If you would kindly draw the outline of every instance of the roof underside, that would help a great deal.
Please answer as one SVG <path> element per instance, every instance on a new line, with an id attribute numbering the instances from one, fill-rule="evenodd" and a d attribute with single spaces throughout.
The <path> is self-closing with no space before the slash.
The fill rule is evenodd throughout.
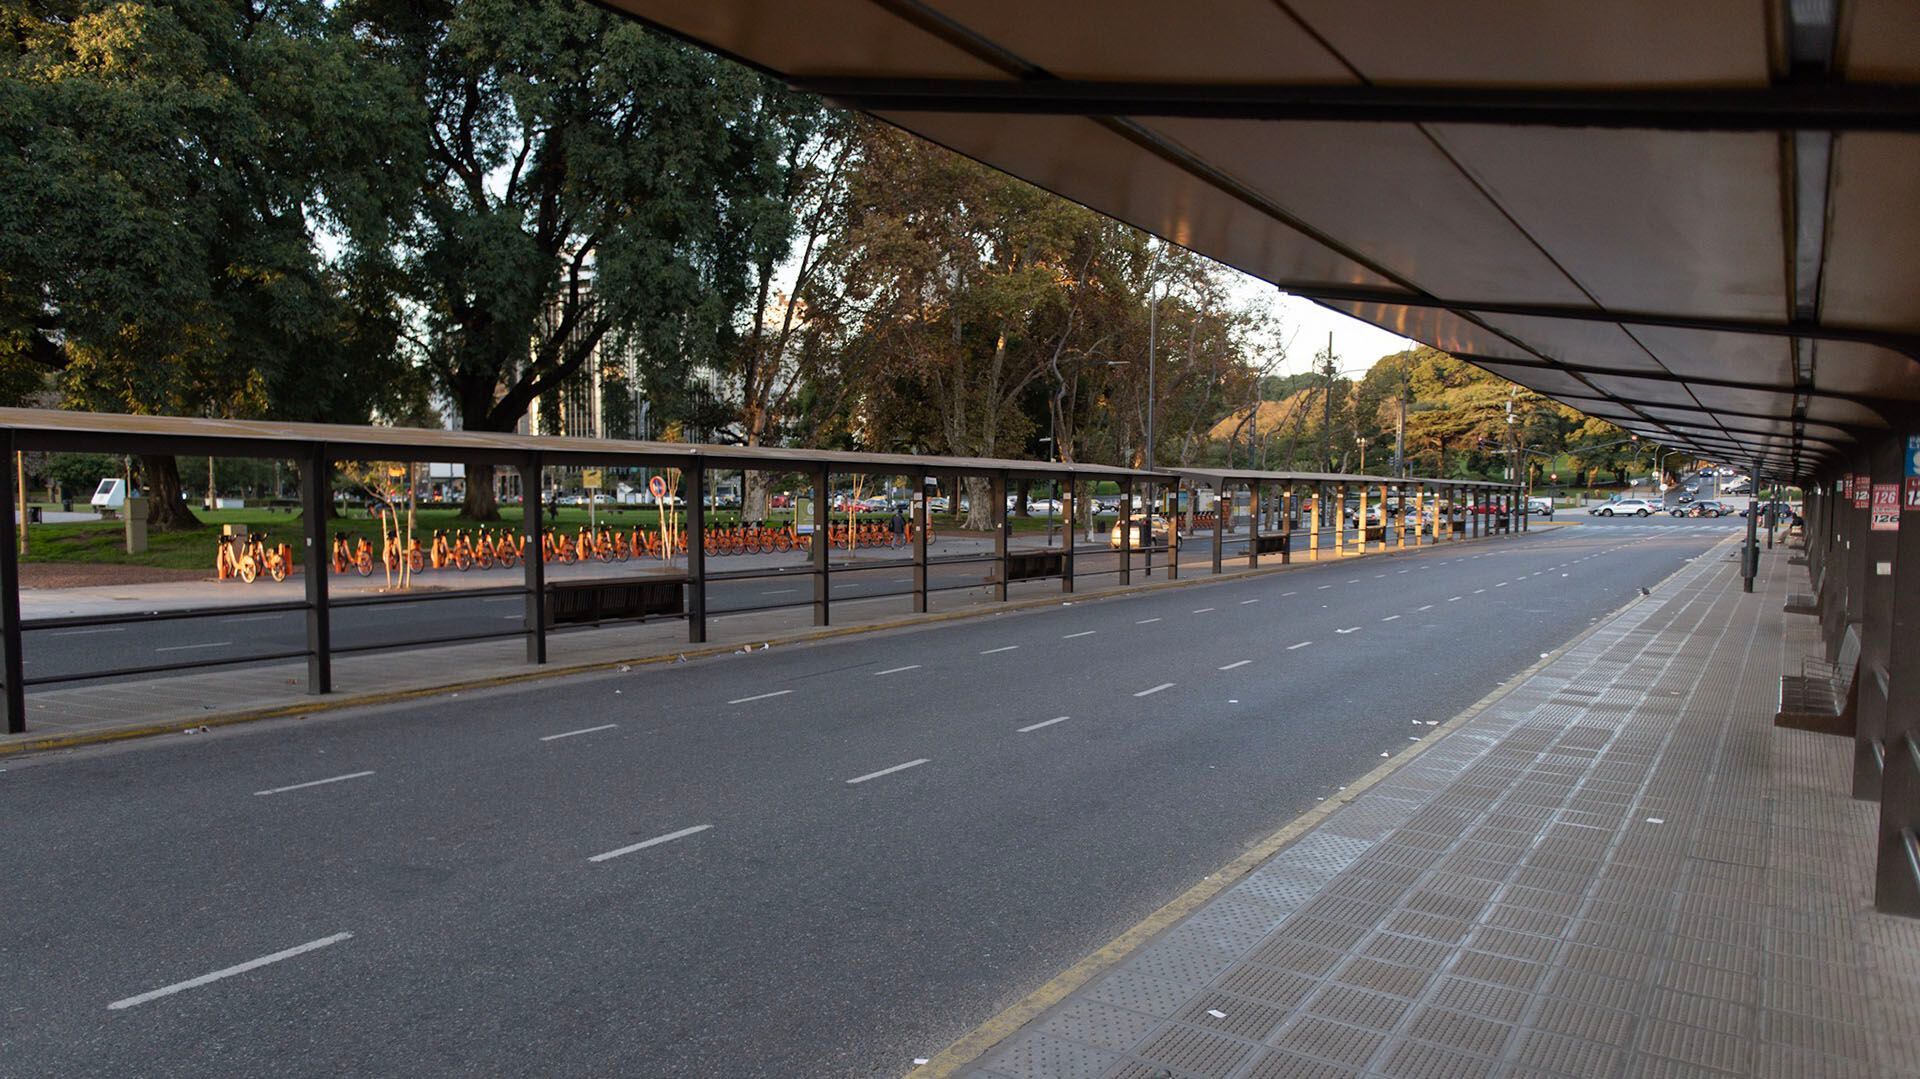
<path id="1" fill-rule="evenodd" d="M 610 5 L 1330 307 L 1437 347 L 1651 439 L 1779 474 L 1800 475 L 1920 406 L 1920 153 L 1920 23 L 1909 0 L 1784 0 L 1693 4 L 1392 0 L 1216 0 L 1199 8 L 1153 0 L 610 0 Z"/>
<path id="2" fill-rule="evenodd" d="M 1190 482 L 1218 489 L 1223 485 L 1232 486 L 1256 484 L 1267 485 L 1297 485 L 1340 484 L 1373 487 L 1431 487 L 1470 488 L 1489 491 L 1512 491 L 1520 489 L 1515 484 L 1480 481 L 1333 473 L 1285 472 L 1180 466 L 1168 467 L 1165 471 Z"/>

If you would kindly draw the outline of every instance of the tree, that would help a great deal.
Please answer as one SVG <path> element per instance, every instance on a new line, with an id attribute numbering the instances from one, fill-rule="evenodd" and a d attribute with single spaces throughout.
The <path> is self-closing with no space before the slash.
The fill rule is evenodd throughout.
<path id="1" fill-rule="evenodd" d="M 221 0 L 43 0 L 8 4 L 0 13 L 10 47 L 0 51 L 0 226 L 0 366 L 54 371 L 67 402 L 86 407 L 180 415 L 294 414 L 297 418 L 362 420 L 384 391 L 398 325 L 387 287 L 386 180 L 404 160 L 408 111 L 399 86 L 339 25 L 323 0 L 263 4 Z M 153 526 L 190 529 L 199 523 L 181 502 L 178 467 L 170 456 L 142 457 Z M 324 230 L 334 254 L 322 257 L 316 237 Z"/>
<path id="2" fill-rule="evenodd" d="M 720 364 L 733 348 L 754 254 L 780 239 L 769 235 L 763 201 L 776 181 L 776 143 L 754 117 L 767 89 L 760 75 L 673 41 L 583 0 L 358 0 L 347 8 L 363 35 L 378 42 L 408 81 L 427 118 L 425 164 L 414 175 L 404 263 L 423 314 L 422 361 L 466 429 L 512 431 L 536 398 L 563 385 L 612 337 L 647 360 L 650 390 L 665 390 L 696 366 Z M 463 513 L 478 520 L 498 517 L 490 465 L 471 468 Z"/>

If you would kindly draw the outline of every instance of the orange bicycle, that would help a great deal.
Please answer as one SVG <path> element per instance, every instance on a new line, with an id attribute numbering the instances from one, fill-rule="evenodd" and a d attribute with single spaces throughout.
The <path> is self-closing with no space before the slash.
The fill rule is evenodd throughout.
<path id="1" fill-rule="evenodd" d="M 364 536 L 356 536 L 350 539 L 346 534 L 336 534 L 332 547 L 332 568 L 335 573 L 344 574 L 351 568 L 363 577 L 370 576 L 373 568 L 373 559 L 370 545 Z"/>
<path id="2" fill-rule="evenodd" d="M 284 544 L 268 546 L 262 533 L 247 537 L 244 547 L 236 541 L 239 537 L 224 537 L 219 543 L 216 558 L 216 569 L 220 579 L 237 577 L 246 583 L 252 583 L 262 571 L 277 582 L 285 579 L 290 572 L 292 561 L 292 549 Z"/>

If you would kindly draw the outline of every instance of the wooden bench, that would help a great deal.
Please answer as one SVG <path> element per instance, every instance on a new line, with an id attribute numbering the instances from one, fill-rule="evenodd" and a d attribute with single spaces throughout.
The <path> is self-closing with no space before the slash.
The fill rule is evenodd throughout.
<path id="1" fill-rule="evenodd" d="M 1804 657 L 1800 675 L 1782 675 L 1775 726 L 1853 737 L 1855 731 L 1861 644 L 1858 626 L 1850 624 L 1845 631 L 1837 660 L 1829 661 L 1815 657 Z"/>

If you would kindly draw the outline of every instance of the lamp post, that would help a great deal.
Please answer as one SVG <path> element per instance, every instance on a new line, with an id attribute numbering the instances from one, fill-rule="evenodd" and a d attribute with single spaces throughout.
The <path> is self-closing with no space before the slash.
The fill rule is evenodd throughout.
<path id="1" fill-rule="evenodd" d="M 1366 451 L 1368 443 L 1368 439 L 1363 436 L 1356 436 L 1356 442 L 1360 451 L 1359 472 L 1364 475 L 1366 471 Z"/>

